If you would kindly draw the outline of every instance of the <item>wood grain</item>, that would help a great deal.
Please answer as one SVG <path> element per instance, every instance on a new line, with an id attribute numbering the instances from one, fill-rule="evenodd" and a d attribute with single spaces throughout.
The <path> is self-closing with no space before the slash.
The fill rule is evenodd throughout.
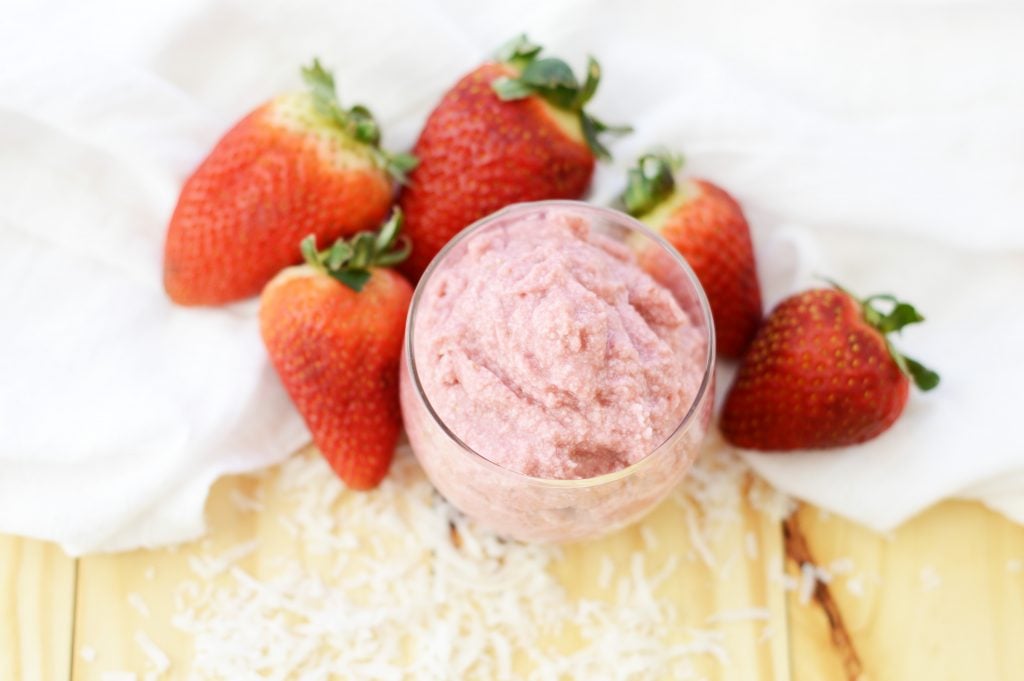
<path id="1" fill-rule="evenodd" d="M 678 565 L 655 595 L 674 603 L 680 615 L 669 639 L 684 644 L 703 632 L 714 631 L 722 654 L 694 655 L 693 666 L 699 678 L 728 680 L 761 679 L 772 681 L 789 679 L 785 595 L 770 575 L 782 571 L 782 534 L 779 525 L 744 505 L 737 508 L 738 516 L 713 537 L 704 538 L 705 554 L 695 548 L 689 525 L 701 511 L 693 500 L 677 494 L 639 524 L 598 541 L 567 546 L 551 570 L 572 597 L 609 598 L 609 588 L 600 583 L 604 555 L 612 558 L 615 579 L 629 575 L 637 556 L 642 556 L 646 574 L 658 572 L 673 553 L 679 557 Z M 259 479 L 240 477 L 223 479 L 213 490 L 207 509 L 210 533 L 206 539 L 171 550 L 134 552 L 117 556 L 92 556 L 81 560 L 76 629 L 79 645 L 96 651 L 92 662 L 76 654 L 73 678 L 77 681 L 99 680 L 106 671 L 132 671 L 142 675 L 156 670 L 135 639 L 142 631 L 166 653 L 172 665 L 164 679 L 186 678 L 192 653 L 190 641 L 169 622 L 174 611 L 173 594 L 182 582 L 196 578 L 188 566 L 189 555 L 212 554 L 258 537 L 260 547 L 239 565 L 256 578 L 264 577 L 281 554 L 298 557 L 305 565 L 325 561 L 325 556 L 312 554 L 283 529 L 276 516 L 286 511 L 275 492 L 275 471 Z M 261 499 L 262 510 L 257 513 L 241 511 L 231 498 Z M 764 609 L 751 620 L 744 612 L 753 607 Z M 750 542 L 756 544 L 757 555 L 747 555 Z M 139 602 L 144 603 L 149 616 L 139 612 Z M 708 558 L 716 564 L 714 570 L 705 563 Z M 575 642 L 565 640 L 568 650 Z"/>
<path id="2" fill-rule="evenodd" d="M 679 618 L 673 642 L 685 642 L 693 631 L 720 631 L 723 658 L 708 655 L 693 661 L 697 678 L 740 681 L 751 679 L 783 681 L 789 679 L 785 596 L 781 586 L 770 577 L 782 567 L 782 534 L 779 525 L 743 504 L 738 522 L 724 525 L 720 535 L 704 540 L 710 553 L 701 556 L 689 531 L 687 515 L 701 512 L 692 502 L 681 495 L 659 507 L 641 523 L 600 540 L 568 546 L 554 570 L 571 594 L 578 597 L 601 598 L 599 575 L 603 555 L 614 560 L 616 574 L 628 573 L 633 556 L 642 555 L 652 574 L 673 554 L 684 558 L 656 595 L 677 605 Z M 748 555 L 746 547 L 748 535 L 754 538 L 756 554 Z M 765 610 L 751 619 L 747 610 Z"/>
<path id="3" fill-rule="evenodd" d="M 71 677 L 74 681 L 100 681 L 104 672 L 117 671 L 133 672 L 141 675 L 157 671 L 137 639 L 141 635 L 155 643 L 169 658 L 170 668 L 161 679 L 185 679 L 192 655 L 192 643 L 182 631 L 172 625 L 175 592 L 183 583 L 196 578 L 188 562 L 190 556 L 222 549 L 257 536 L 261 525 L 271 526 L 271 513 L 261 514 L 243 513 L 229 501 L 232 490 L 249 495 L 260 483 L 257 477 L 234 476 L 221 479 L 213 486 L 207 506 L 209 533 L 206 538 L 176 547 L 157 550 L 139 550 L 122 554 L 89 556 L 80 559 L 76 617 L 76 650 Z M 240 560 L 239 564 L 258 577 L 260 573 L 258 555 Z M 83 655 L 83 649 L 95 655 Z"/>
<path id="4" fill-rule="evenodd" d="M 912 679 L 946 680 L 977 679 L 992 681 L 1020 679 L 1024 663 L 1024 540 L 1024 529 L 973 502 L 944 502 L 905 524 L 886 538 L 859 526 L 809 507 L 802 507 L 795 518 L 814 563 L 822 565 L 849 563 L 852 569 L 826 585 L 862 671 L 860 677 L 873 681 Z M 857 678 L 850 673 L 849 652 L 836 643 L 835 622 L 830 622 L 818 594 L 809 604 L 800 603 L 797 592 L 791 592 L 789 603 L 795 678 L 799 681 Z M 790 575 L 797 575 L 796 562 L 790 561 Z"/>
<path id="5" fill-rule="evenodd" d="M 716 631 L 720 652 L 694 657 L 694 670 L 701 678 L 728 680 L 850 681 L 980 679 L 995 681 L 1017 679 L 1024 664 L 1024 529 L 974 503 L 946 502 L 913 519 L 887 538 L 805 505 L 784 526 L 751 509 L 742 490 L 738 515 L 712 536 L 693 533 L 708 520 L 694 499 L 679 493 L 640 524 L 595 542 L 567 546 L 551 570 L 572 596 L 593 599 L 611 597 L 601 575 L 604 556 L 612 558 L 615 576 L 627 575 L 640 555 L 648 574 L 655 572 L 674 554 L 680 563 L 656 593 L 676 605 L 679 615 L 671 640 L 688 641 L 699 631 Z M 202 540 L 171 549 L 85 557 L 76 563 L 51 544 L 0 535 L 0 680 L 49 679 L 102 680 L 103 672 L 128 671 L 143 679 L 157 669 L 137 638 L 143 634 L 169 657 L 170 668 L 160 679 L 188 679 L 193 642 L 172 624 L 176 589 L 195 576 L 189 557 L 211 555 L 258 537 L 261 546 L 238 564 L 258 579 L 285 553 L 311 565 L 324 560 L 281 526 L 282 500 L 273 495 L 275 471 L 260 477 L 229 477 L 216 484 L 207 507 L 211 533 Z M 817 585 L 806 603 L 799 596 L 800 563 L 825 566 L 832 579 Z M 237 499 L 261 499 L 262 511 L 240 509 Z M 762 484 L 745 477 L 739 485 Z"/>
<path id="6" fill-rule="evenodd" d="M 53 544 L 0 534 L 0 680 L 66 680 L 70 675 L 75 581 L 75 562 Z"/>

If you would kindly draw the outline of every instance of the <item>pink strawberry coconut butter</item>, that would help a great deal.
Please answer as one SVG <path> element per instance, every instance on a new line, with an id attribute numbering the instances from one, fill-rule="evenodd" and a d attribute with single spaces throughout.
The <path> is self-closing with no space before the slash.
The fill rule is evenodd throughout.
<path id="1" fill-rule="evenodd" d="M 708 426 L 713 349 L 707 304 L 695 278 L 677 254 L 642 226 L 621 213 L 576 202 L 544 202 L 514 206 L 485 219 L 463 232 L 439 255 L 419 285 L 410 313 L 402 375 L 402 407 L 410 442 L 431 481 L 457 508 L 503 534 L 523 540 L 567 541 L 598 535 L 631 522 L 655 505 L 686 473 Z"/>

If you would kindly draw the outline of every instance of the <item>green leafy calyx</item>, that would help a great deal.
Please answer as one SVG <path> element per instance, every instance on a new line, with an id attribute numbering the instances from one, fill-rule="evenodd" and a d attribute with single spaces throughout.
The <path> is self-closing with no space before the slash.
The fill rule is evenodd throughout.
<path id="1" fill-rule="evenodd" d="M 502 76 L 493 81 L 492 88 L 502 101 L 513 101 L 536 95 L 541 97 L 554 106 L 577 115 L 587 144 L 595 155 L 603 159 L 610 159 L 610 154 L 599 138 L 603 133 L 624 134 L 633 131 L 630 126 L 609 126 L 586 112 L 584 107 L 593 97 L 600 81 L 601 71 L 599 63 L 592 57 L 588 57 L 586 76 L 581 84 L 569 66 L 563 60 L 550 57 L 540 57 L 542 47 L 532 42 L 524 35 L 520 35 L 498 50 L 496 59 L 512 66 L 519 72 L 517 76 Z"/>
<path id="2" fill-rule="evenodd" d="M 406 259 L 411 251 L 411 243 L 405 235 L 400 235 L 403 219 L 400 209 L 395 208 L 391 216 L 377 232 L 363 231 L 348 239 L 340 238 L 329 248 L 321 251 L 317 251 L 316 236 L 311 234 L 302 240 L 300 248 L 306 262 L 318 270 L 332 277 L 359 293 L 371 277 L 371 268 L 394 266 Z"/>
<path id="3" fill-rule="evenodd" d="M 894 332 L 898 333 L 906 326 L 922 322 L 926 319 L 910 304 L 901 300 L 890 294 L 876 294 L 863 299 L 858 298 L 836 283 L 828 281 L 836 288 L 858 302 L 865 322 L 880 332 L 884 337 L 888 351 L 897 365 L 915 384 L 921 391 L 927 391 L 936 387 L 940 382 L 939 374 L 913 359 L 900 352 L 892 343 L 888 335 Z M 878 307 L 875 302 L 881 302 L 884 306 Z"/>
<path id="4" fill-rule="evenodd" d="M 381 133 L 379 125 L 368 108 L 357 104 L 348 109 L 343 108 L 338 98 L 333 75 L 315 58 L 312 65 L 302 68 L 302 75 L 311 92 L 316 110 L 354 139 L 369 147 L 378 166 L 385 169 L 395 180 L 403 184 L 407 184 L 407 175 L 418 163 L 416 157 L 407 153 L 391 153 L 380 147 Z"/>
<path id="5" fill-rule="evenodd" d="M 676 188 L 675 174 L 682 166 L 684 161 L 682 155 L 666 152 L 652 152 L 639 157 L 635 166 L 627 172 L 627 187 L 621 196 L 622 203 L 628 213 L 634 216 L 641 216 L 649 212 L 666 199 L 672 195 Z"/>

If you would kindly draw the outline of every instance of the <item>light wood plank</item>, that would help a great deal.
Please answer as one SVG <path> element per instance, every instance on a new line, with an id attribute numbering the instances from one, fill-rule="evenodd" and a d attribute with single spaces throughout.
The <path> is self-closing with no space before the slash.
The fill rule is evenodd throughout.
<path id="1" fill-rule="evenodd" d="M 680 619 L 671 641 L 682 643 L 692 638 L 692 630 L 720 632 L 725 661 L 710 655 L 693 660 L 697 677 L 725 681 L 755 679 L 768 681 L 789 679 L 785 596 L 781 586 L 771 575 L 782 571 L 782 534 L 778 523 L 752 510 L 745 501 L 739 509 L 738 522 L 724 523 L 716 534 L 703 539 L 710 553 L 702 557 L 688 528 L 687 514 L 702 513 L 693 500 L 681 495 L 663 504 L 640 523 L 600 540 L 565 547 L 565 557 L 553 569 L 573 596 L 599 599 L 608 592 L 598 583 L 602 556 L 612 556 L 617 575 L 628 574 L 634 555 L 643 555 L 650 575 L 658 570 L 673 553 L 683 559 L 656 595 L 677 605 Z M 766 610 L 767 618 L 748 616 L 751 609 Z M 748 534 L 756 551 L 748 556 Z M 752 478 L 745 478 L 742 485 L 754 484 Z M 653 537 L 654 548 L 646 544 Z"/>
<path id="2" fill-rule="evenodd" d="M 681 642 L 693 641 L 696 630 L 716 632 L 727 663 L 711 655 L 695 656 L 693 662 L 700 679 L 789 679 L 785 596 L 775 576 L 781 572 L 784 553 L 780 525 L 748 507 L 743 489 L 737 489 L 735 515 L 704 540 L 708 548 L 704 559 L 693 544 L 687 518 L 699 522 L 702 511 L 693 499 L 681 494 L 666 502 L 643 523 L 596 542 L 567 546 L 552 570 L 573 597 L 613 598 L 600 583 L 602 555 L 613 558 L 615 577 L 628 575 L 635 555 L 642 555 L 648 576 L 658 571 L 672 553 L 679 556 L 678 566 L 656 595 L 675 604 L 680 616 L 671 640 Z M 259 549 L 238 564 L 257 579 L 273 573 L 275 562 L 285 555 L 296 558 L 306 565 L 322 564 L 332 558 L 311 552 L 284 529 L 278 516 L 287 513 L 285 502 L 275 493 L 278 470 L 259 478 L 237 477 L 224 479 L 215 486 L 208 505 L 209 538 L 172 551 L 139 551 L 117 556 L 96 556 L 81 560 L 77 626 L 78 641 L 94 649 L 97 657 L 90 662 L 76 654 L 73 678 L 77 681 L 100 679 L 103 671 L 124 670 L 142 674 L 153 669 L 134 637 L 142 630 L 169 656 L 172 666 L 165 679 L 187 678 L 193 643 L 169 622 L 174 609 L 174 592 L 182 582 L 195 578 L 188 564 L 189 555 L 215 553 L 258 537 Z M 756 620 L 716 621 L 714 615 L 735 616 L 752 607 L 764 608 Z M 264 508 L 259 512 L 245 512 L 231 498 L 259 498 Z M 129 603 L 129 593 L 145 604 L 149 617 L 140 613 Z M 740 477 L 738 485 L 762 484 Z M 747 544 L 755 545 L 756 555 L 748 556 Z M 707 557 L 715 563 L 714 570 L 704 563 Z"/>
<path id="3" fill-rule="evenodd" d="M 818 607 L 798 603 L 795 594 L 789 594 L 789 641 L 791 648 L 790 660 L 794 681 L 848 681 L 849 677 L 844 668 L 843 656 L 835 650 L 829 621 L 824 611 Z"/>
<path id="4" fill-rule="evenodd" d="M 75 578 L 75 561 L 51 543 L 0 534 L 0 679 L 65 680 L 70 677 Z"/>
<path id="5" fill-rule="evenodd" d="M 144 635 L 169 657 L 170 668 L 161 679 L 185 679 L 190 665 L 193 648 L 190 638 L 172 624 L 175 590 L 196 576 L 188 564 L 189 557 L 202 552 L 215 552 L 258 536 L 260 523 L 271 524 L 271 514 L 243 513 L 230 502 L 231 491 L 249 495 L 260 483 L 259 479 L 245 476 L 234 476 L 221 479 L 213 486 L 207 506 L 207 515 L 211 530 L 206 538 L 185 545 L 157 550 L 139 550 L 125 553 L 89 556 L 80 559 L 76 623 L 76 648 L 71 679 L 75 681 L 100 681 L 104 672 L 125 671 L 141 675 L 157 670 L 136 637 Z M 258 555 L 240 560 L 239 565 L 258 575 Z"/>
<path id="6" fill-rule="evenodd" d="M 886 538 L 845 520 L 804 506 L 795 517 L 813 561 L 822 566 L 847 558 L 852 564 L 852 572 L 834 578 L 827 588 L 866 680 L 883 681 L 890 679 L 984 679 L 993 681 L 1019 679 L 1024 661 L 1024 549 L 1024 529 L 974 502 L 944 502 L 905 524 Z M 800 605 L 794 591 L 790 598 L 793 656 L 797 681 L 851 678 L 848 656 L 834 645 L 835 622 L 830 627 L 818 598 L 809 605 Z"/>

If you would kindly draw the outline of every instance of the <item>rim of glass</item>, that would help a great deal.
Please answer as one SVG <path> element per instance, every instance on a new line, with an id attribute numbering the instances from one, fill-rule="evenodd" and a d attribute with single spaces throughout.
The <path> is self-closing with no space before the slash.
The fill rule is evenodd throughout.
<path id="1" fill-rule="evenodd" d="M 520 479 L 528 484 L 564 488 L 596 487 L 631 475 L 645 467 L 662 447 L 690 426 L 709 391 L 713 376 L 716 350 L 714 325 L 709 303 L 704 290 L 692 269 L 678 251 L 658 234 L 631 216 L 618 210 L 573 200 L 546 200 L 511 204 L 474 222 L 455 235 L 439 252 L 428 265 L 415 289 L 407 315 L 403 352 L 417 396 L 427 410 L 430 417 L 463 452 L 477 459 L 485 466 Z M 645 454 L 639 461 L 616 471 L 589 478 L 569 479 L 535 477 L 501 466 L 471 447 L 452 431 L 435 410 L 424 390 L 417 371 L 414 349 L 414 321 L 420 300 L 434 272 L 450 251 L 469 236 L 507 214 L 541 210 L 560 206 L 575 211 L 599 215 L 643 234 L 664 249 L 683 271 L 696 294 L 700 309 L 706 321 L 708 343 L 702 380 L 695 397 L 675 428 L 656 446 Z"/>

